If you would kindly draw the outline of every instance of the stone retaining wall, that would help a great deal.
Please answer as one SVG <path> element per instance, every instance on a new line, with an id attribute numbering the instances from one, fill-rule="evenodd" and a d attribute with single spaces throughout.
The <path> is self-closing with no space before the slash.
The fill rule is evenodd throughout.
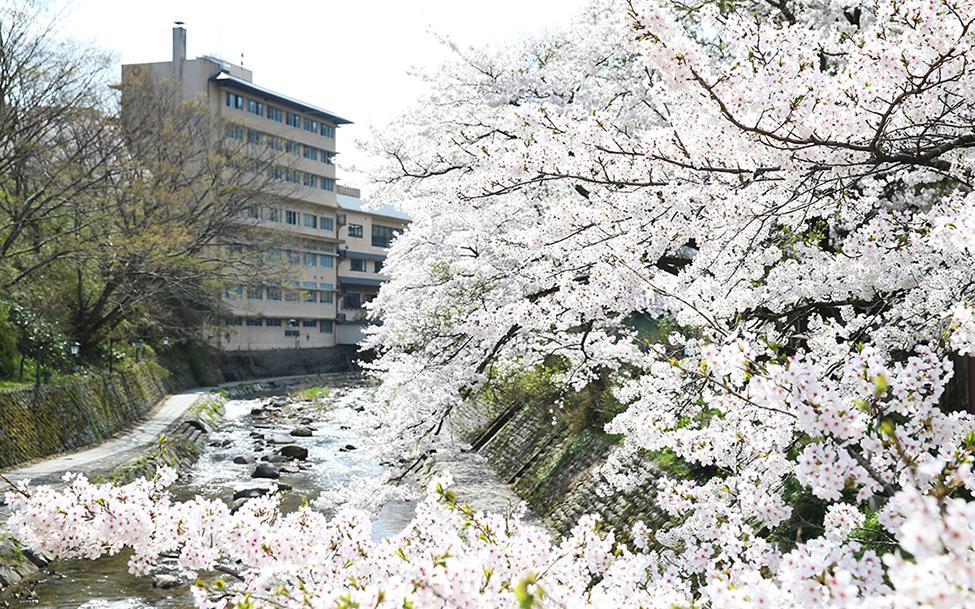
<path id="1" fill-rule="evenodd" d="M 457 412 L 455 422 L 457 433 L 488 461 L 503 481 L 509 484 L 552 529 L 564 535 L 584 515 L 595 513 L 619 532 L 623 539 L 638 520 L 651 525 L 663 523 L 666 516 L 654 505 L 653 485 L 644 485 L 625 492 L 610 491 L 599 470 L 617 446 L 615 439 L 596 428 L 575 429 L 565 420 L 554 417 L 544 407 L 481 401 L 468 401 Z M 659 475 L 654 460 L 643 454 L 624 459 L 624 467 L 649 477 Z"/>
<path id="2" fill-rule="evenodd" d="M 84 377 L 65 383 L 0 392 L 0 469 L 103 441 L 144 416 L 161 399 L 169 392 L 183 388 L 187 380 L 169 372 L 154 362 L 148 361 L 108 374 Z"/>
<path id="3" fill-rule="evenodd" d="M 358 367 L 357 363 L 361 358 L 356 346 L 344 346 L 292 349 L 280 349 L 261 351 L 228 351 L 220 353 L 217 359 L 222 378 L 226 381 L 231 381 L 297 375 L 355 371 Z"/>

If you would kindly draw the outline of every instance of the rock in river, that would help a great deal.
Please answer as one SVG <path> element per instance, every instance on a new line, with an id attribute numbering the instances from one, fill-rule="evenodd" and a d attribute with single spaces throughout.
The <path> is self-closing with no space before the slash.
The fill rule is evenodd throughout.
<path id="1" fill-rule="evenodd" d="M 265 478 L 276 479 L 280 477 L 280 475 L 276 467 L 275 467 L 269 463 L 259 463 L 252 474 L 252 478 Z"/>
<path id="2" fill-rule="evenodd" d="M 281 455 L 290 459 L 300 460 L 303 461 L 307 459 L 308 455 L 308 449 L 294 444 L 289 444 L 278 449 L 278 451 Z"/>
<path id="3" fill-rule="evenodd" d="M 170 589 L 178 587 L 182 584 L 181 580 L 176 576 L 165 574 L 160 574 L 154 577 L 153 584 L 152 584 L 154 588 L 163 589 Z"/>
<path id="4" fill-rule="evenodd" d="M 313 431 L 311 428 L 304 426 L 300 426 L 291 431 L 290 434 L 291 436 L 302 437 L 310 437 L 313 435 Z"/>

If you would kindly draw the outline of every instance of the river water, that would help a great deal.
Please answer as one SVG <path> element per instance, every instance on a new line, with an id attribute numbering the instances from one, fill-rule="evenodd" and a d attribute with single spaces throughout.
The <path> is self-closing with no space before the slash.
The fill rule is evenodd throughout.
<path id="1" fill-rule="evenodd" d="M 271 417 L 259 411 L 268 403 L 267 398 L 227 401 L 223 419 L 209 437 L 195 466 L 180 478 L 172 492 L 178 500 L 196 496 L 217 497 L 231 503 L 235 490 L 254 486 L 251 475 L 256 465 L 235 463 L 233 458 L 243 456 L 259 461 L 263 455 L 272 455 L 280 443 L 297 444 L 309 449 L 308 459 L 302 463 L 275 463 L 282 471 L 280 481 L 293 487 L 283 498 L 282 507 L 285 511 L 360 477 L 381 476 L 391 466 L 379 456 L 379 451 L 370 450 L 368 432 L 348 424 L 350 414 L 370 398 L 371 389 L 357 379 L 335 376 L 326 399 L 315 402 L 293 402 L 270 410 Z M 33 608 L 38 609 L 189 609 L 193 607 L 189 585 L 168 589 L 155 588 L 153 577 L 130 576 L 126 568 L 127 554 L 91 561 L 61 561 L 34 585 L 30 595 L 9 600 L 11 609 Z M 505 485 L 498 481 L 478 457 L 448 443 L 439 451 L 437 468 L 447 468 L 454 477 L 458 494 L 478 509 L 510 510 L 518 500 Z M 413 516 L 413 500 L 399 499 L 385 504 L 374 521 L 373 536 L 378 539 L 400 532 Z M 288 434 L 297 426 L 306 426 L 314 429 L 312 437 L 293 437 Z"/>

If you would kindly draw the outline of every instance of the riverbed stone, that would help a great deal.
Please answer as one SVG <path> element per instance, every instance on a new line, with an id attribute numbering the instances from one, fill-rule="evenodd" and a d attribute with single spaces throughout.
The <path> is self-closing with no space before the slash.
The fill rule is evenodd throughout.
<path id="1" fill-rule="evenodd" d="M 233 495 L 233 499 L 234 501 L 260 497 L 270 493 L 270 487 L 257 487 L 255 488 L 243 488 L 236 491 Z"/>
<path id="2" fill-rule="evenodd" d="M 184 583 L 179 578 L 173 575 L 165 574 L 159 574 L 154 577 L 153 582 L 153 587 L 160 589 L 172 589 L 180 586 Z"/>
<path id="3" fill-rule="evenodd" d="M 238 464 L 248 465 L 254 463 L 254 459 L 246 456 L 238 456 L 233 458 L 233 463 Z"/>
<path id="4" fill-rule="evenodd" d="M 252 474 L 252 478 L 261 478 L 276 479 L 280 477 L 280 475 L 276 467 L 268 463 L 259 463 Z"/>
<path id="5" fill-rule="evenodd" d="M 279 454 L 290 459 L 293 459 L 303 461 L 307 459 L 309 452 L 307 448 L 293 444 L 289 444 L 278 449 Z"/>
<path id="6" fill-rule="evenodd" d="M 290 460 L 288 458 L 282 455 L 278 454 L 272 454 L 270 455 L 262 456 L 260 460 L 269 463 L 286 463 Z"/>
<path id="7" fill-rule="evenodd" d="M 299 426 L 292 430 L 290 433 L 291 436 L 300 437 L 309 437 L 313 436 L 313 431 L 310 427 L 304 426 Z"/>

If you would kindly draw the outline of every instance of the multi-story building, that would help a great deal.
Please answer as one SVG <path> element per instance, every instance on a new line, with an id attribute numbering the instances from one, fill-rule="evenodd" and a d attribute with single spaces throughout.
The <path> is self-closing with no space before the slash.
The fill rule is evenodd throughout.
<path id="1" fill-rule="evenodd" d="M 270 256 L 280 258 L 287 269 L 287 279 L 255 277 L 247 284 L 228 288 L 225 298 L 233 315 L 224 328 L 207 330 L 210 341 L 223 349 L 240 350 L 323 347 L 355 341 L 364 318 L 360 304 L 372 296 L 383 277 L 379 272 L 385 249 L 374 244 L 388 244 L 387 230 L 403 226 L 401 217 L 382 222 L 382 215 L 363 212 L 355 190 L 338 196 L 334 163 L 337 128 L 351 122 L 331 112 L 254 84 L 251 70 L 210 56 L 186 59 L 186 30 L 179 24 L 173 30 L 173 55 L 171 61 L 122 65 L 123 106 L 128 82 L 172 83 L 183 98 L 201 100 L 226 128 L 226 136 L 254 149 L 268 150 L 283 160 L 270 166 L 269 184 L 241 220 L 270 236 Z M 360 258 L 342 258 L 346 250 L 360 254 L 371 263 L 365 271 Z M 341 297 L 346 291 L 360 295 L 359 306 L 351 295 L 347 303 Z M 344 211 L 339 199 L 349 203 L 349 212 Z M 340 284 L 343 273 L 350 284 Z"/>
<path id="2" fill-rule="evenodd" d="M 389 278 L 383 272 L 386 251 L 395 235 L 403 229 L 409 221 L 408 217 L 386 204 L 376 209 L 366 209 L 357 189 L 339 186 L 337 197 L 339 208 L 339 259 L 338 274 L 339 294 L 337 324 L 337 339 L 340 344 L 352 344 L 360 341 L 362 328 L 367 322 L 364 304 L 372 300 L 378 292 L 380 285 Z"/>

